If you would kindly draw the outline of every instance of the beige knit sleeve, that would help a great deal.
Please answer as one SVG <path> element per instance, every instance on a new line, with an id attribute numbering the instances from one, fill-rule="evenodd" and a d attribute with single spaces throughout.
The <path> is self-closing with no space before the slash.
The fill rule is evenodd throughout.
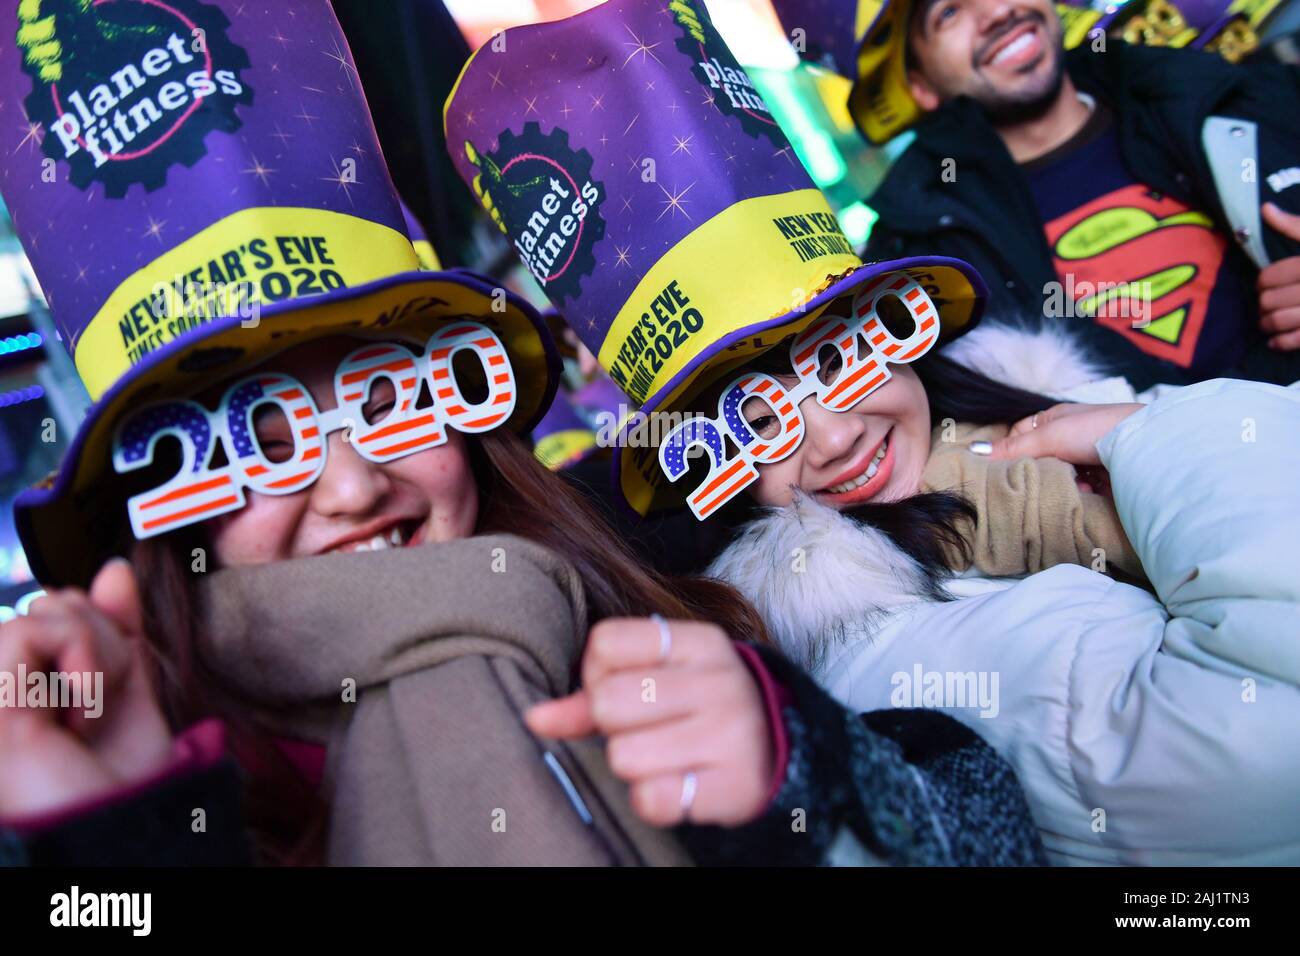
<path id="1" fill-rule="evenodd" d="M 1077 487 L 1075 467 L 1058 459 L 993 460 L 970 453 L 967 446 L 972 439 L 995 440 L 1007 433 L 1005 426 L 957 426 L 955 433 L 950 429 L 946 442 L 937 428 L 930 460 L 923 476 L 923 491 L 959 491 L 979 512 L 976 526 L 963 528 L 972 551 L 973 565 L 986 575 L 1025 575 L 1067 562 L 1106 571 L 1114 569 L 1145 581 L 1141 566 L 1126 536 L 1112 501 L 1105 496 L 1083 492 Z M 952 555 L 954 568 L 964 570 L 965 564 Z"/>

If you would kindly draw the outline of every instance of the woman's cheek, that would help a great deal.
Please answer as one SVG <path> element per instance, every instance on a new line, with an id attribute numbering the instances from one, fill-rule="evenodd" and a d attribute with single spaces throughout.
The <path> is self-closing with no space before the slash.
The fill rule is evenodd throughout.
<path id="1" fill-rule="evenodd" d="M 768 507 L 785 507 L 793 501 L 793 490 L 799 483 L 798 451 L 787 459 L 773 464 L 757 466 L 759 474 L 758 480 L 749 486 L 748 492 L 751 498 L 761 505 Z"/>
<path id="2" fill-rule="evenodd" d="M 296 513 L 299 509 L 293 499 L 301 496 L 270 496 L 247 492 L 248 503 L 237 511 L 218 517 L 211 522 L 211 538 L 218 563 L 223 567 L 257 565 L 285 559 L 290 553 L 290 539 L 297 522 Z"/>
<path id="3" fill-rule="evenodd" d="M 418 489 L 418 494 L 427 501 L 430 520 L 428 539 L 438 542 L 467 537 L 473 534 L 477 522 L 478 496 L 467 452 L 462 439 L 454 439 L 448 444 L 397 462 L 401 481 Z"/>

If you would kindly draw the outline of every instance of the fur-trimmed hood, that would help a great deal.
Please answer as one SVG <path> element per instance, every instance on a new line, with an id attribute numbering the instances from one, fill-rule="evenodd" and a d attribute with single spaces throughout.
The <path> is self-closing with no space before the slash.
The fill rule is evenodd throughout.
<path id="1" fill-rule="evenodd" d="M 1105 378 L 1109 373 L 1060 322 L 1049 322 L 1034 330 L 1007 322 L 986 318 L 984 322 L 943 349 L 941 354 L 996 381 L 1048 396 L 1063 395 L 1079 387 Z"/>
<path id="2" fill-rule="evenodd" d="M 933 577 L 883 533 L 799 492 L 789 507 L 771 509 L 743 527 L 735 540 L 714 560 L 705 573 L 735 587 L 756 607 L 784 654 L 814 673 L 834 644 L 870 637 L 887 614 L 909 604 L 947 599 L 942 580 Z M 946 348 L 945 355 L 994 379 L 1045 395 L 1058 395 L 1103 378 L 1105 373 L 1059 325 L 1030 330 L 987 322 Z"/>
<path id="3" fill-rule="evenodd" d="M 919 601 L 942 599 L 941 586 L 880 530 L 851 518 L 799 492 L 791 506 L 771 509 L 762 517 L 747 524 L 728 548 L 713 561 L 705 573 L 733 585 L 754 605 L 783 653 L 814 674 L 834 644 L 869 637 L 884 615 L 897 608 Z"/>

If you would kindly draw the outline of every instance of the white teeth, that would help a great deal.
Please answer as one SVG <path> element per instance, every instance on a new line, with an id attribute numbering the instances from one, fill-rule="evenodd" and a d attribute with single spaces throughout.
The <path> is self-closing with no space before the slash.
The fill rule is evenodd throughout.
<path id="1" fill-rule="evenodd" d="M 344 545 L 336 550 L 344 553 L 385 550 L 394 547 L 401 547 L 400 532 L 395 531 L 388 534 L 376 534 L 370 540 Z"/>
<path id="2" fill-rule="evenodd" d="M 402 533 L 399 526 L 394 526 L 390 531 L 388 537 L 388 542 L 395 547 L 401 547 L 402 543 Z"/>
<path id="3" fill-rule="evenodd" d="M 877 474 L 880 463 L 883 459 L 888 449 L 887 442 L 883 441 L 866 470 L 854 479 L 827 487 L 826 491 L 833 494 L 839 494 L 851 491 L 864 485 Z"/>
<path id="4" fill-rule="evenodd" d="M 1029 32 L 1022 35 L 1002 49 L 993 59 L 992 63 L 997 64 L 1010 57 L 1018 54 L 1034 41 L 1033 33 Z"/>

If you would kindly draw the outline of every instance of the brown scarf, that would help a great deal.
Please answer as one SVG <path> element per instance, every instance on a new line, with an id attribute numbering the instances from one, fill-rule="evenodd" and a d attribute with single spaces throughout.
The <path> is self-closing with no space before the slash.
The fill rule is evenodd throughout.
<path id="1" fill-rule="evenodd" d="M 690 862 L 672 835 L 649 827 L 631 812 L 625 784 L 613 777 L 605 763 L 603 741 L 594 738 L 567 744 L 536 739 L 522 722 L 522 713 L 533 703 L 569 693 L 587 629 L 585 595 L 574 568 L 543 547 L 502 534 L 377 553 L 336 554 L 213 572 L 200 581 L 199 601 L 205 633 L 199 648 L 205 663 L 251 706 L 270 730 L 328 745 L 326 784 L 331 811 L 328 857 L 333 864 L 390 865 L 664 865 Z M 564 770 L 563 783 L 543 756 L 548 751 Z"/>

